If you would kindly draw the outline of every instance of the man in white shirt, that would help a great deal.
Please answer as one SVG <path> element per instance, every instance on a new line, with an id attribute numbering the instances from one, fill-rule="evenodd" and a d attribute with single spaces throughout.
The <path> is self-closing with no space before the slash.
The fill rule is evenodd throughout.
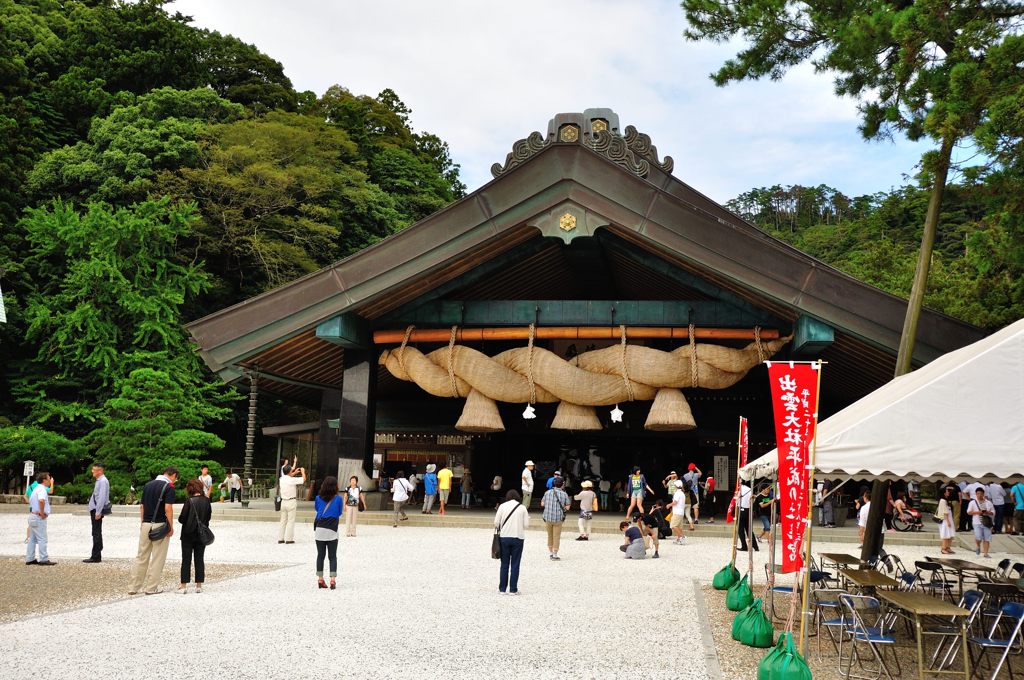
<path id="1" fill-rule="evenodd" d="M 986 495 L 992 503 L 994 507 L 995 515 L 993 519 L 993 523 L 992 534 L 1001 534 L 1004 520 L 1004 510 L 1006 499 L 1006 491 L 999 482 L 992 482 L 986 486 Z"/>
<path id="2" fill-rule="evenodd" d="M 752 518 L 750 510 L 750 506 L 752 498 L 752 491 L 750 487 L 744 483 L 741 483 L 739 494 L 739 523 L 737 528 L 741 544 L 740 551 L 747 551 L 747 534 Z M 756 535 L 751 534 L 751 543 L 750 547 L 755 551 L 759 551 Z"/>
<path id="3" fill-rule="evenodd" d="M 532 499 L 532 494 L 534 487 L 534 480 L 532 472 L 535 467 L 533 460 L 527 460 L 523 471 L 521 475 L 522 504 L 529 509 Z"/>
<path id="4" fill-rule="evenodd" d="M 202 482 L 204 495 L 208 498 L 210 498 L 212 490 L 212 476 L 210 475 L 208 466 L 204 465 L 201 468 L 201 473 L 197 479 Z"/>
<path id="5" fill-rule="evenodd" d="M 399 471 L 392 483 L 392 497 L 394 509 L 393 520 L 393 527 L 397 528 L 399 520 L 404 521 L 408 519 L 403 507 L 410 498 L 413 491 L 413 487 L 405 477 L 404 471 Z"/>
<path id="6" fill-rule="evenodd" d="M 30 513 L 28 522 L 30 531 L 26 555 L 26 565 L 50 566 L 56 563 L 49 561 L 47 549 L 48 542 L 47 531 L 47 519 L 50 514 L 49 490 L 52 485 L 52 478 L 48 472 L 41 472 L 36 475 L 37 485 L 29 497 Z M 35 556 L 38 549 L 38 560 Z"/>
<path id="7" fill-rule="evenodd" d="M 297 506 L 297 488 L 307 481 L 307 477 L 305 469 L 301 467 L 295 468 L 287 465 L 283 468 L 284 473 L 279 480 L 279 492 L 282 500 L 281 505 L 281 516 L 279 527 L 278 543 L 294 544 L 294 529 Z"/>
<path id="8" fill-rule="evenodd" d="M 674 536 L 676 537 L 673 543 L 679 545 L 684 543 L 683 527 L 686 511 L 686 494 L 683 488 L 683 482 L 677 479 L 672 482 L 674 489 L 671 503 L 672 517 L 670 523 L 670 527 Z"/>

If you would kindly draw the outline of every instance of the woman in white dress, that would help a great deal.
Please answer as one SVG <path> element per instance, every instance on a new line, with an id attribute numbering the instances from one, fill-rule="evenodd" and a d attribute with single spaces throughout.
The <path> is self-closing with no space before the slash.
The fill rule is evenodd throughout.
<path id="1" fill-rule="evenodd" d="M 941 552 L 944 554 L 955 554 L 951 547 L 952 541 L 955 536 L 955 529 L 950 503 L 951 488 L 947 486 L 943 491 L 943 495 L 939 501 L 935 516 L 936 518 L 941 520 L 939 524 L 939 534 L 941 541 Z"/>

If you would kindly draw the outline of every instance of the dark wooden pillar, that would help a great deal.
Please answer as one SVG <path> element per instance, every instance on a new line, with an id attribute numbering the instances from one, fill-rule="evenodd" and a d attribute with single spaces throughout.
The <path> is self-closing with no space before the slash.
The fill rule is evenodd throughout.
<path id="1" fill-rule="evenodd" d="M 337 470 L 337 460 L 339 456 L 339 430 L 331 426 L 331 421 L 339 420 L 341 409 L 341 390 L 332 390 L 328 389 L 321 392 L 320 424 L 318 436 L 316 463 L 311 483 L 315 491 L 319 491 L 319 484 L 327 475 L 336 474 Z"/>
<path id="2" fill-rule="evenodd" d="M 365 474 L 371 474 L 374 437 L 375 431 L 375 406 L 377 371 L 377 352 L 372 350 L 345 349 L 344 354 L 344 371 L 340 407 L 339 454 L 341 458 L 362 460 Z"/>
<path id="3" fill-rule="evenodd" d="M 875 480 L 872 485 L 871 492 L 871 504 L 865 529 L 865 535 L 860 558 L 862 562 L 866 563 L 878 557 L 883 546 L 885 536 L 882 532 L 883 522 L 887 501 L 887 494 L 890 482 Z"/>

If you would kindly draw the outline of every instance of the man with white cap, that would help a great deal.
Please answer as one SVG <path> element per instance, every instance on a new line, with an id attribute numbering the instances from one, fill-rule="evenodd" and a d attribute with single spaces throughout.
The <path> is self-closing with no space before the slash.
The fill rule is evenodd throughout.
<path id="1" fill-rule="evenodd" d="M 686 518 L 686 510 L 687 498 L 686 493 L 683 488 L 683 481 L 678 479 L 673 481 L 674 492 L 672 498 L 672 517 L 670 523 L 670 527 L 675 538 L 674 544 L 681 545 L 684 543 L 683 524 Z"/>
<path id="2" fill-rule="evenodd" d="M 534 487 L 534 481 L 532 472 L 535 466 L 533 460 L 527 460 L 523 471 L 521 475 L 521 488 L 523 497 L 522 504 L 529 509 L 532 498 L 532 494 Z"/>

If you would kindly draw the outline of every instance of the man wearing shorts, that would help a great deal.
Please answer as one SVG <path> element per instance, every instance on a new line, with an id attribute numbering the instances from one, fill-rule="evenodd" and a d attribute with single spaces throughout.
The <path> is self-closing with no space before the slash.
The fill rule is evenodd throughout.
<path id="1" fill-rule="evenodd" d="M 673 543 L 681 546 L 684 542 L 683 525 L 685 520 L 686 508 L 686 494 L 683 489 L 683 482 L 680 480 L 675 480 L 673 484 L 675 489 L 672 498 L 672 517 L 670 523 L 670 527 L 675 538 Z"/>
<path id="2" fill-rule="evenodd" d="M 437 474 L 439 496 L 440 498 L 440 514 L 444 516 L 451 489 L 453 473 L 451 469 L 443 462 Z"/>

